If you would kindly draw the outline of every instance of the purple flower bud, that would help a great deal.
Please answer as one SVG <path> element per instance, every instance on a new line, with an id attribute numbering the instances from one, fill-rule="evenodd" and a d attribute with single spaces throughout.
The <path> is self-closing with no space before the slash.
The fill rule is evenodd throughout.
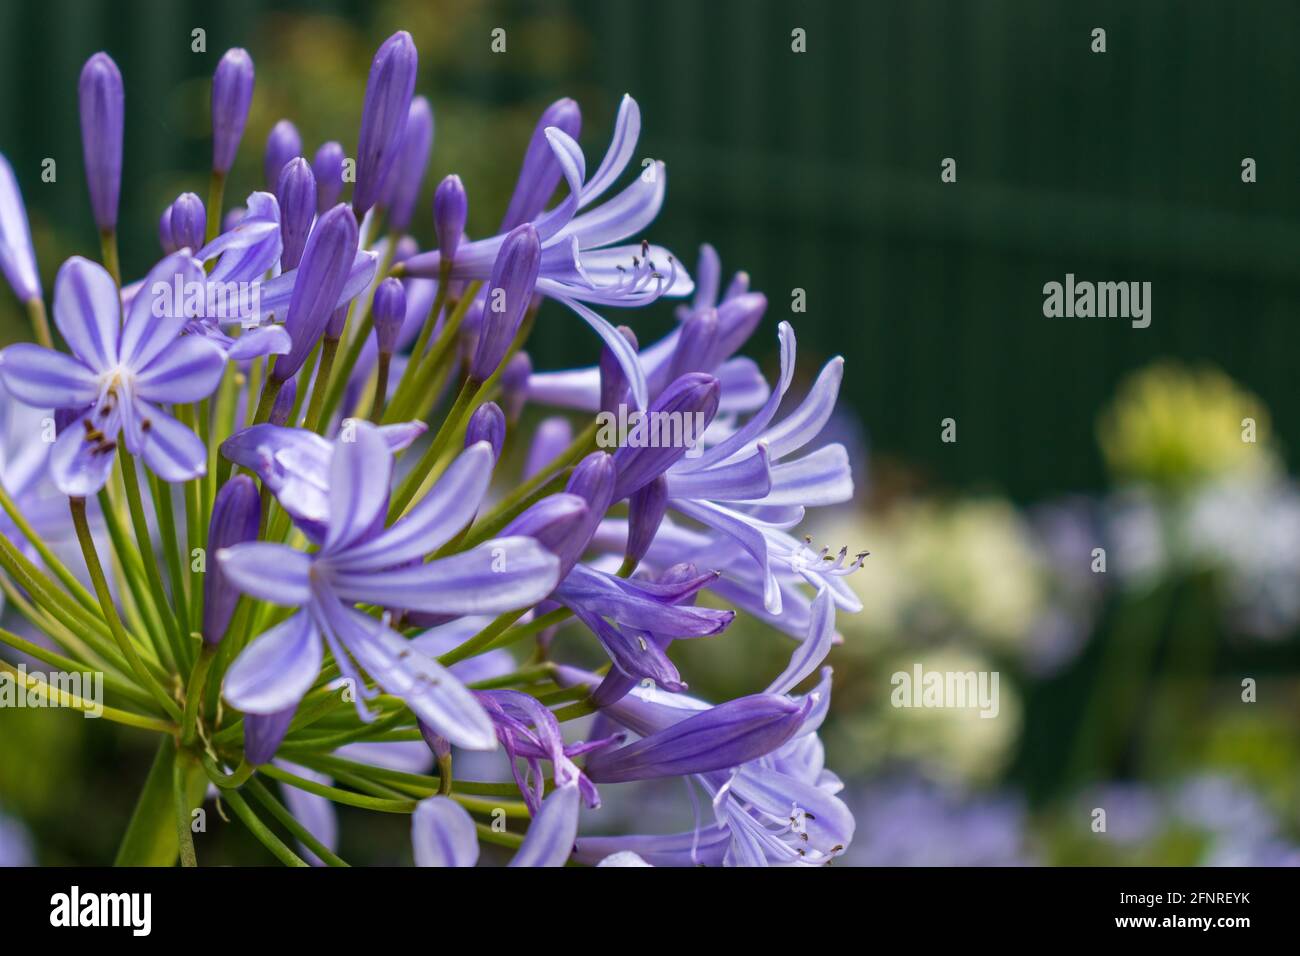
<path id="1" fill-rule="evenodd" d="M 504 413 L 496 403 L 486 402 L 474 411 L 467 426 L 465 440 L 465 447 L 469 447 L 479 441 L 486 441 L 491 446 L 494 458 L 498 458 L 504 443 L 506 432 L 506 421 Z"/>
<path id="2" fill-rule="evenodd" d="M 287 732 L 297 709 L 296 704 L 270 715 L 252 714 L 245 714 L 243 723 L 244 735 L 244 756 L 250 765 L 257 766 L 270 762 Z"/>
<path id="3" fill-rule="evenodd" d="M 169 212 L 169 235 L 175 250 L 188 248 L 193 252 L 203 247 L 206 225 L 206 215 L 203 201 L 195 193 L 187 192 L 178 197 L 173 203 Z"/>
<path id="4" fill-rule="evenodd" d="M 336 307 L 358 248 L 358 227 L 352 211 L 346 204 L 339 204 L 320 216 L 307 241 L 286 314 L 285 327 L 292 340 L 291 351 L 276 360 L 273 376 L 282 382 L 297 372 L 323 333 Z"/>
<path id="5" fill-rule="evenodd" d="M 757 694 L 723 703 L 689 717 L 630 745 L 615 749 L 607 748 L 589 753 L 584 772 L 595 783 L 610 783 L 702 773 L 733 768 L 766 755 L 782 746 L 799 730 L 813 703 L 811 696 L 800 703 L 781 695 Z"/>
<path id="6" fill-rule="evenodd" d="M 693 304 L 694 309 L 712 308 L 716 304 L 720 280 L 721 266 L 718 254 L 712 245 L 706 243 L 701 245 L 695 278 L 696 288 Z"/>
<path id="7" fill-rule="evenodd" d="M 297 378 L 292 378 L 284 382 L 274 401 L 268 420 L 269 424 L 276 426 L 284 426 L 288 420 L 296 400 L 297 386 Z"/>
<path id="8" fill-rule="evenodd" d="M 719 329 L 718 313 L 710 307 L 693 313 L 682 325 L 671 361 L 671 376 L 675 378 L 687 373 L 697 371 L 712 371 L 722 358 L 715 355 Z"/>
<path id="9" fill-rule="evenodd" d="M 697 442 L 717 412 L 720 391 L 718 379 L 703 373 L 689 373 L 673 381 L 652 403 L 648 414 L 640 418 L 635 428 L 642 430 L 639 437 L 636 432 L 629 433 L 627 443 L 619 447 L 614 457 L 619 473 L 614 500 L 620 501 L 663 473 L 686 454 L 688 447 L 687 436 Z M 665 433 L 682 436 L 682 442 L 669 442 L 642 440 L 648 437 L 661 437 Z M 667 421 L 667 428 L 657 423 Z"/>
<path id="10" fill-rule="evenodd" d="M 323 144 L 316 153 L 312 165 L 314 175 L 317 186 L 317 213 L 323 212 L 337 204 L 343 189 L 343 169 L 345 158 L 343 147 L 337 142 L 331 141 Z"/>
<path id="11" fill-rule="evenodd" d="M 117 66 L 106 53 L 100 52 L 90 57 L 81 71 L 78 90 L 84 162 L 94 218 L 100 232 L 110 232 L 116 228 L 121 180 L 124 119 L 124 92 L 122 78 Z"/>
<path id="12" fill-rule="evenodd" d="M 211 99 L 212 134 L 213 144 L 213 170 L 223 174 L 230 170 L 243 134 L 251 103 L 254 81 L 254 65 L 247 51 L 241 48 L 232 48 L 223 55 L 214 74 Z"/>
<path id="13" fill-rule="evenodd" d="M 617 472 L 611 455 L 598 450 L 583 458 L 575 467 L 566 485 L 566 492 L 578 496 L 588 503 L 588 515 L 583 522 L 575 525 L 570 534 L 568 544 L 573 562 L 561 566 L 561 580 L 571 569 L 572 565 L 585 551 L 612 502 Z"/>
<path id="14" fill-rule="evenodd" d="M 470 378 L 481 383 L 491 376 L 503 359 L 521 324 L 532 297 L 539 271 L 541 253 L 538 233 L 531 223 L 526 223 L 507 235 L 494 263 L 484 299 L 483 326 L 470 371 Z"/>
<path id="15" fill-rule="evenodd" d="M 307 161 L 301 157 L 295 157 L 282 167 L 276 189 L 276 196 L 280 211 L 280 226 L 282 243 L 281 268 L 286 271 L 296 268 L 299 264 L 315 215 L 317 198 L 315 177 Z"/>
<path id="16" fill-rule="evenodd" d="M 625 404 L 628 385 L 627 378 L 617 358 L 608 346 L 603 346 L 601 352 L 599 362 L 600 384 L 600 407 L 602 411 L 616 412 L 619 406 Z M 638 350 L 638 342 L 634 332 L 628 326 L 618 326 L 617 330 L 628 342 L 634 350 Z"/>
<path id="17" fill-rule="evenodd" d="M 357 167 L 353 203 L 357 216 L 364 215 L 382 195 L 385 181 L 396 161 L 414 90 L 418 63 L 418 55 L 410 33 L 400 30 L 385 41 L 377 51 L 371 65 L 365 94 L 357 154 Z"/>
<path id="18" fill-rule="evenodd" d="M 301 138 L 294 124 L 285 118 L 274 125 L 267 138 L 264 160 L 264 176 L 268 191 L 274 191 L 278 185 L 280 173 L 286 163 L 302 153 L 302 143 Z"/>
<path id="19" fill-rule="evenodd" d="M 161 214 L 158 226 L 160 244 L 165 255 L 170 255 L 178 250 L 171 233 L 171 218 L 172 206 L 168 205 Z"/>
<path id="20" fill-rule="evenodd" d="M 588 524 L 590 509 L 584 498 L 574 494 L 563 493 L 548 496 L 533 504 L 513 520 L 502 532 L 502 536 L 521 535 L 533 538 L 560 559 L 560 580 L 566 576 L 586 548 L 591 534 L 581 539 L 582 529 Z"/>
<path id="21" fill-rule="evenodd" d="M 379 352 L 391 355 L 395 350 L 398 336 L 405 320 L 407 307 L 405 290 L 401 282 L 394 278 L 386 278 L 376 289 L 372 304 L 372 314 Z"/>
<path id="22" fill-rule="evenodd" d="M 638 563 L 643 559 L 655 537 L 666 511 L 668 499 L 666 477 L 659 475 L 630 495 L 628 516 L 629 526 L 625 557 L 633 563 Z"/>
<path id="23" fill-rule="evenodd" d="M 513 355 L 507 363 L 499 380 L 501 391 L 501 401 L 507 416 L 507 420 L 511 422 L 517 421 L 527 400 L 527 384 L 533 370 L 533 364 L 527 352 L 521 351 Z"/>
<path id="24" fill-rule="evenodd" d="M 241 474 L 233 477 L 222 486 L 214 500 L 206 547 L 208 555 L 215 555 L 220 550 L 243 542 L 255 540 L 258 536 L 260 515 L 260 500 L 256 484 L 250 476 Z M 213 560 L 207 569 L 204 582 L 202 635 L 206 644 L 216 646 L 224 637 L 239 598 L 240 593 L 228 580 L 218 561 Z"/>
<path id="25" fill-rule="evenodd" d="M 540 117 L 526 151 L 518 180 L 499 231 L 503 232 L 536 218 L 542 211 L 561 180 L 562 171 L 545 134 L 547 127 L 556 127 L 576 140 L 581 132 L 581 112 L 575 100 L 564 98 L 550 105 Z"/>
<path id="26" fill-rule="evenodd" d="M 428 100 L 421 95 L 411 101 L 397 159 L 389 176 L 386 191 L 390 231 L 402 234 L 409 227 L 427 166 L 434 135 L 434 118 Z"/>
<path id="27" fill-rule="evenodd" d="M 451 174 L 444 178 L 435 191 L 433 202 L 433 214 L 441 262 L 451 263 L 462 238 L 467 217 L 467 195 L 459 175 Z"/>
<path id="28" fill-rule="evenodd" d="M 0 268 L 19 299 L 25 302 L 41 297 L 41 285 L 27 216 L 21 193 L 11 167 L 7 160 L 0 154 Z"/>

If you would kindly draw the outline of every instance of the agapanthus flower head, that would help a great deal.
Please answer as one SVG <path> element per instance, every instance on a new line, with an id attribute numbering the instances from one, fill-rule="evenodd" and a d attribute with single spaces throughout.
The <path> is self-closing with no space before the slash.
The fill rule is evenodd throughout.
<path id="1" fill-rule="evenodd" d="M 123 141 L 125 119 L 124 90 L 121 74 L 112 58 L 100 51 L 89 58 L 82 69 L 78 87 L 83 154 L 94 220 L 101 232 L 110 232 L 116 228 L 121 181 Z"/>
<path id="2" fill-rule="evenodd" d="M 254 68 L 252 60 L 247 51 L 241 48 L 232 48 L 223 55 L 214 73 L 211 100 L 213 154 L 212 169 L 222 175 L 229 172 L 241 141 L 251 104 L 254 84 Z"/>

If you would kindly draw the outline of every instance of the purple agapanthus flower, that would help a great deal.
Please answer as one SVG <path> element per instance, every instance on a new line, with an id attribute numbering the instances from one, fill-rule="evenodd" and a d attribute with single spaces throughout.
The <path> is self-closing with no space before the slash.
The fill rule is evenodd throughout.
<path id="1" fill-rule="evenodd" d="M 421 653 L 383 622 L 352 607 L 355 602 L 380 603 L 445 615 L 492 614 L 527 606 L 547 595 L 556 583 L 558 562 L 534 540 L 518 536 L 493 539 L 469 551 L 424 564 L 420 559 L 447 541 L 470 520 L 488 484 L 492 454 L 485 442 L 466 450 L 420 503 L 392 526 L 384 529 L 393 459 L 382 433 L 367 423 L 358 423 L 352 440 L 335 444 L 330 463 L 329 519 L 322 547 L 310 555 L 284 545 L 260 542 L 240 545 L 217 554 L 227 578 L 243 592 L 273 603 L 299 607 L 290 618 L 257 639 L 235 660 L 227 674 L 223 693 L 232 705 L 250 714 L 275 714 L 295 705 L 318 677 L 324 645 L 328 645 L 342 674 L 355 682 L 358 711 L 367 716 L 363 698 L 375 696 L 360 674 L 365 670 L 385 692 L 401 697 L 422 722 L 453 743 L 471 749 L 492 749 L 496 742 L 492 724 L 481 706 L 448 670 Z"/>
<path id="2" fill-rule="evenodd" d="M 19 343 L 0 352 L 0 376 L 13 396 L 32 406 L 78 410 L 77 418 L 61 430 L 50 455 L 51 475 L 59 490 L 68 495 L 82 497 L 96 493 L 108 479 L 120 433 L 129 453 L 140 456 L 154 473 L 167 482 L 184 481 L 206 473 L 207 449 L 197 436 L 159 406 L 197 401 L 210 395 L 219 382 L 226 360 L 223 352 L 202 338 L 181 335 L 186 320 L 168 297 L 136 296 L 123 323 L 117 287 L 105 268 L 76 256 L 65 263 L 55 280 L 54 321 L 72 351 L 72 356 L 30 344 Z M 201 281 L 202 267 L 192 257 L 179 253 L 161 260 L 144 282 Z"/>

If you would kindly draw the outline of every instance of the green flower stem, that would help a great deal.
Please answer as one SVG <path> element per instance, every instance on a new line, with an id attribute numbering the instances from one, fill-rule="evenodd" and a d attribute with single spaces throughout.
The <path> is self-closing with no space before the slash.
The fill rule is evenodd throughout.
<path id="1" fill-rule="evenodd" d="M 182 627 L 182 634 L 190 619 L 187 594 L 188 580 L 183 572 L 172 497 L 172 487 L 152 474 L 149 478 L 169 580 L 171 585 L 171 594 L 176 607 L 176 615 Z M 187 642 L 182 641 L 181 650 L 187 650 Z"/>
<path id="2" fill-rule="evenodd" d="M 76 659 L 101 669 L 111 669 L 123 674 L 129 673 L 129 668 L 111 643 L 105 645 L 96 640 L 92 643 L 75 635 L 49 613 L 33 605 L 15 585 L 7 574 L 0 573 L 0 590 L 11 605 L 40 632 L 48 636 Z M 152 699 L 148 701 L 152 707 Z"/>
<path id="3" fill-rule="evenodd" d="M 201 627 L 203 601 L 203 572 L 196 569 L 191 555 L 188 563 L 181 559 L 178 551 L 178 573 L 189 563 L 188 584 L 190 599 L 187 606 L 178 607 L 178 617 L 187 667 L 192 660 L 193 645 L 189 635 Z M 211 512 L 211 501 L 204 501 L 206 479 L 185 482 L 182 489 L 186 520 L 186 538 L 187 550 L 206 545 L 206 525 Z M 191 404 L 179 409 L 182 422 L 193 429 L 194 425 L 195 409 Z M 173 578 L 173 588 L 179 593 L 186 585 L 183 578 Z"/>
<path id="4" fill-rule="evenodd" d="M 420 789 L 430 794 L 437 792 L 441 784 L 438 776 L 411 773 L 360 763 L 330 754 L 309 751 L 305 748 L 300 750 L 286 745 L 284 752 L 289 759 L 322 773 L 333 775 L 337 773 L 350 773 L 386 783 Z M 518 789 L 514 784 L 467 781 L 459 780 L 456 784 L 457 789 L 464 793 L 480 796 L 513 796 L 518 794 Z"/>
<path id="5" fill-rule="evenodd" d="M 46 649 L 0 627 L 0 641 L 59 670 L 70 673 L 82 671 L 91 666 L 89 662 L 76 660 Z M 155 705 L 153 699 L 144 691 L 115 671 L 101 670 L 105 688 L 130 700 L 140 706 L 150 709 Z"/>
<path id="6" fill-rule="evenodd" d="M 106 647 L 112 637 L 111 629 L 102 616 L 102 609 L 97 605 L 93 615 L 78 605 L 69 597 L 58 589 L 10 543 L 7 537 L 0 535 L 0 564 L 8 575 L 31 596 L 34 602 L 72 632 L 81 634 L 96 647 Z M 166 674 L 154 660 L 145 660 L 157 677 Z"/>
<path id="7" fill-rule="evenodd" d="M 492 678 L 467 685 L 470 689 L 481 690 L 515 687 L 549 679 L 554 672 L 554 666 L 549 662 L 525 667 L 508 674 L 496 678 Z"/>
<path id="8" fill-rule="evenodd" d="M 192 767 L 193 757 L 179 751 L 173 765 L 173 794 L 180 859 L 183 867 L 197 867 L 197 861 L 193 841 L 190 818 L 191 809 L 187 793 L 188 770 Z"/>
<path id="9" fill-rule="evenodd" d="M 122 453 L 119 457 L 129 511 L 146 578 L 154 603 L 161 615 L 174 660 L 181 665 L 184 661 L 184 649 L 180 626 L 169 602 L 154 549 L 151 532 L 141 497 L 139 479 L 133 455 Z"/>
<path id="10" fill-rule="evenodd" d="M 80 711 L 99 712 L 101 717 L 120 724 L 167 734 L 173 733 L 176 729 L 173 724 L 156 718 L 124 711 L 113 707 L 88 701 L 61 689 L 52 689 L 45 680 L 33 674 L 20 675 L 18 668 L 6 661 L 0 659 L 0 672 L 11 674 L 16 683 L 21 679 L 25 689 L 34 688 L 48 698 L 57 699 L 61 707 Z"/>
<path id="11" fill-rule="evenodd" d="M 254 774 L 258 768 L 246 761 L 241 760 L 235 771 L 227 775 L 222 772 L 217 764 L 206 752 L 200 758 L 204 771 L 213 784 L 224 791 L 240 789 Z"/>
<path id="12" fill-rule="evenodd" d="M 486 627 L 472 637 L 439 657 L 438 661 L 446 667 L 463 660 L 474 657 L 483 652 L 500 636 L 519 620 L 530 608 L 523 608 L 518 610 L 503 613 L 496 618 Z"/>
<path id="13" fill-rule="evenodd" d="M 0 486 L 0 505 L 13 523 L 34 548 L 47 568 L 56 575 L 65 588 L 85 609 L 98 614 L 98 606 L 93 596 L 67 567 L 56 557 L 48 546 L 40 537 L 21 513 L 1 484 Z"/>
<path id="14" fill-rule="evenodd" d="M 211 171 L 206 212 L 207 217 L 205 242 L 212 242 L 220 233 L 226 176 L 221 172 L 215 169 Z"/>
<path id="15" fill-rule="evenodd" d="M 445 796 L 451 795 L 453 791 L 453 759 L 451 753 L 438 756 L 437 761 L 439 781 L 438 795 Z"/>
<path id="16" fill-rule="evenodd" d="M 307 431 L 322 432 L 329 422 L 323 418 L 325 398 L 340 340 L 326 336 L 323 340 L 321 352 L 304 427 Z"/>
<path id="17" fill-rule="evenodd" d="M 377 356 L 377 366 L 374 391 L 369 419 L 376 424 L 381 423 L 386 400 L 392 354 L 380 351 Z"/>
<path id="18" fill-rule="evenodd" d="M 46 311 L 43 299 L 39 296 L 34 296 L 25 303 L 35 338 L 38 344 L 46 348 L 53 348 L 53 343 Z"/>
<path id="19" fill-rule="evenodd" d="M 212 428 L 214 436 L 230 436 L 234 431 L 234 422 L 240 373 L 234 363 L 228 363 L 218 389 Z M 223 471 L 219 448 L 221 442 L 214 440 L 209 443 L 208 472 L 211 477 L 208 499 L 205 504 L 204 513 L 210 514 L 218 484 L 218 480 Z"/>
<path id="20" fill-rule="evenodd" d="M 319 735 L 300 736 L 293 740 L 293 744 L 318 750 L 332 750 L 345 744 L 371 739 L 410 719 L 409 715 L 403 709 L 392 713 L 369 724 L 363 724 L 344 731 Z"/>
<path id="21" fill-rule="evenodd" d="M 243 799 L 237 791 L 230 790 L 223 793 L 223 797 L 250 831 L 280 862 L 292 867 L 308 867 L 307 863 L 300 858 L 263 823 Z"/>
<path id="22" fill-rule="evenodd" d="M 428 318 L 424 324 L 410 353 L 413 360 L 419 361 L 425 356 L 430 338 L 444 307 L 448 304 L 448 291 L 450 287 L 450 276 L 451 262 L 447 261 L 440 264 L 437 292 Z M 462 299 L 472 299 L 472 296 L 463 296 Z"/>
<path id="23" fill-rule="evenodd" d="M 556 720 L 561 723 L 587 716 L 595 712 L 599 709 L 587 700 L 583 700 L 552 711 Z"/>
<path id="24" fill-rule="evenodd" d="M 100 511 L 109 535 L 112 553 L 121 563 L 119 584 L 125 583 L 125 587 L 119 587 L 119 592 L 128 592 L 141 619 L 136 628 L 150 639 L 150 643 L 165 668 L 169 670 L 175 667 L 168 644 L 162 637 L 164 631 L 162 621 L 144 585 L 144 575 L 138 551 L 130 545 L 118 511 L 106 489 L 101 489 L 99 495 Z"/>
<path id="25" fill-rule="evenodd" d="M 440 331 L 438 340 L 425 356 L 418 358 L 421 344 L 418 340 L 411 354 L 411 363 L 416 364 L 414 368 L 409 365 L 384 417 L 384 423 L 391 423 L 407 419 L 414 413 L 416 404 L 429 391 L 428 386 L 444 357 L 452 353 L 457 341 L 457 333 L 482 283 L 477 280 L 468 286 Z M 436 312 L 426 324 L 424 332 L 430 331 L 436 319 Z"/>
<path id="26" fill-rule="evenodd" d="M 403 481 L 393 499 L 389 512 L 389 522 L 393 521 L 402 515 L 447 445 L 458 431 L 474 406 L 476 397 L 481 387 L 481 383 L 467 379 L 435 436 L 419 461 Z"/>
<path id="27" fill-rule="evenodd" d="M 116 231 L 112 229 L 100 231 L 101 256 L 103 264 L 113 279 L 116 286 L 120 289 L 121 285 L 121 274 Z"/>
<path id="28" fill-rule="evenodd" d="M 275 780 L 345 805 L 384 812 L 401 813 L 412 813 L 417 802 L 412 799 L 396 799 L 375 797 L 344 790 L 306 779 L 284 770 L 271 764 L 260 767 L 261 772 Z"/>
<path id="29" fill-rule="evenodd" d="M 475 825 L 479 841 L 493 844 L 512 849 L 516 849 L 523 845 L 523 835 L 506 832 L 499 832 L 493 829 L 492 826 L 477 822 Z"/>
<path id="30" fill-rule="evenodd" d="M 183 716 L 181 741 L 183 746 L 188 747 L 193 745 L 197 736 L 197 720 L 204 695 L 207 677 L 216 653 L 214 646 L 204 642 L 192 671 L 187 685 L 185 707 Z"/>
<path id="31" fill-rule="evenodd" d="M 125 631 L 112 599 L 86 518 L 85 499 L 73 497 L 69 499 L 75 529 L 96 592 L 100 601 L 102 611 L 118 644 L 138 682 L 149 691 L 172 720 L 178 723 L 182 720 L 182 712 L 145 667 L 136 649 Z"/>
<path id="32" fill-rule="evenodd" d="M 300 842 L 330 867 L 349 867 L 347 863 L 325 846 L 278 801 L 274 798 L 264 785 L 254 777 L 248 781 L 246 788 L 263 807 Z"/>

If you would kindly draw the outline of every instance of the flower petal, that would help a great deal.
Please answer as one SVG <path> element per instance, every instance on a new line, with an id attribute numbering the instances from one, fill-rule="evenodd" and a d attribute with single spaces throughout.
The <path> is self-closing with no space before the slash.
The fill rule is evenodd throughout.
<path id="1" fill-rule="evenodd" d="M 436 550 L 473 519 L 490 481 L 494 459 L 490 444 L 479 441 L 459 455 L 425 497 L 402 519 L 379 535 L 332 558 L 331 566 L 354 571 L 375 571 L 419 558 Z"/>
<path id="2" fill-rule="evenodd" d="M 531 537 L 513 536 L 490 540 L 469 551 L 426 563 L 379 573 L 334 571 L 331 580 L 338 592 L 348 600 L 452 615 L 495 614 L 528 606 L 546 597 L 557 584 L 559 560 Z"/>
<path id="3" fill-rule="evenodd" d="M 473 867 L 480 854 L 474 820 L 463 807 L 448 797 L 435 796 L 424 799 L 418 803 L 412 817 L 411 837 L 415 863 L 419 867 Z"/>
<path id="4" fill-rule="evenodd" d="M 121 309 L 117 286 L 108 271 L 101 266 L 81 257 L 75 256 L 66 261 L 56 276 L 54 294 L 54 319 L 56 325 L 73 352 L 95 371 L 106 371 L 117 364 Z"/>
<path id="5" fill-rule="evenodd" d="M 358 422 L 351 441 L 341 440 L 335 443 L 330 464 L 330 513 L 329 526 L 323 552 L 332 554 L 342 552 L 383 521 L 387 507 L 392 466 L 392 455 L 381 433 L 370 423 Z"/>
<path id="6" fill-rule="evenodd" d="M 111 411 L 107 418 L 92 419 L 93 410 L 64 428 L 56 440 L 50 452 L 50 475 L 60 492 L 68 496 L 85 497 L 97 493 L 108 480 L 114 460 L 113 449 L 97 442 L 87 440 L 88 431 L 86 426 L 88 422 L 109 440 L 116 438 L 120 428 L 120 414 Z"/>
<path id="7" fill-rule="evenodd" d="M 18 343 L 0 351 L 0 378 L 12 396 L 25 404 L 40 408 L 75 408 L 89 404 L 96 399 L 99 389 L 96 375 L 76 358 L 30 343 Z"/>
<path id="8" fill-rule="evenodd" d="M 199 316 L 187 315 L 185 306 L 193 289 L 205 290 L 206 286 L 204 274 L 197 260 L 184 253 L 175 253 L 159 261 L 141 283 L 127 310 L 127 318 L 122 329 L 120 354 L 123 363 L 134 369 L 144 369 L 165 349 L 174 343 L 188 320 Z"/>
<path id="9" fill-rule="evenodd" d="M 220 382 L 226 363 L 226 358 L 221 349 L 206 338 L 191 335 L 179 338 L 154 353 L 155 357 L 137 375 L 134 382 L 136 394 L 147 401 L 171 404 L 195 402 L 211 395 Z"/>
<path id="10" fill-rule="evenodd" d="M 284 606 L 302 605 L 311 599 L 310 573 L 312 561 L 310 556 L 285 545 L 265 542 L 245 542 L 217 552 L 216 557 L 227 580 L 242 592 L 254 597 Z"/>
<path id="11" fill-rule="evenodd" d="M 320 637 L 308 614 L 302 611 L 256 638 L 240 654 L 227 671 L 223 686 L 223 697 L 237 709 L 248 713 L 275 714 L 298 703 L 319 674 L 323 653 Z"/>
<path id="12" fill-rule="evenodd" d="M 194 432 L 174 418 L 141 399 L 135 399 L 132 412 L 140 418 L 144 433 L 143 457 L 150 470 L 166 482 L 182 482 L 206 474 L 207 460 L 207 448 Z"/>
<path id="13" fill-rule="evenodd" d="M 580 801 L 578 787 L 576 782 L 555 789 L 542 803 L 530 826 L 522 844 L 508 866 L 514 867 L 558 867 L 564 865 L 573 850 L 577 832 Z"/>

